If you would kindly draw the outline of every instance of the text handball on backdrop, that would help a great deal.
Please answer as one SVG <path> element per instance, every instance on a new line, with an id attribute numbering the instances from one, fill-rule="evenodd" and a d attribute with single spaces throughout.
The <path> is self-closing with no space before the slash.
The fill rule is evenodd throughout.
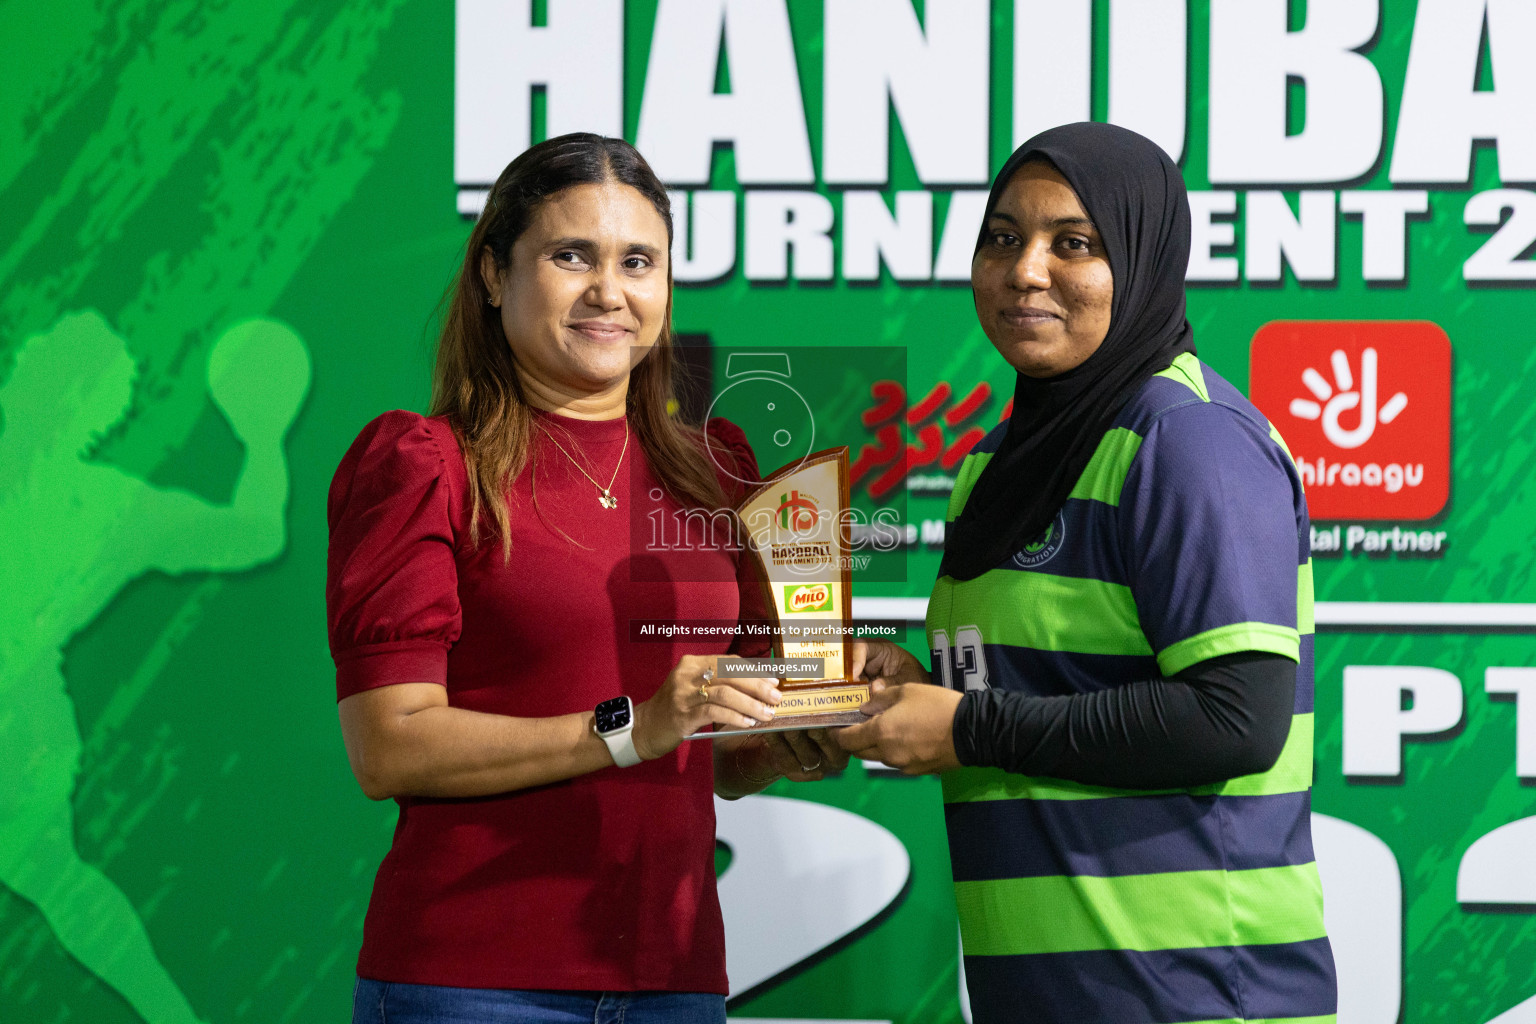
<path id="1" fill-rule="evenodd" d="M 920 17 L 911 4 L 826 4 L 817 47 L 803 49 L 783 3 L 661 5 L 644 51 L 634 52 L 619 4 L 606 19 L 552 10 L 545 25 L 534 27 L 513 4 L 458 4 L 459 39 L 496 39 L 498 44 L 458 48 L 454 172 L 461 212 L 473 216 L 506 159 L 533 141 L 533 94 L 543 95 L 550 135 L 579 125 L 619 136 L 632 109 L 635 143 L 674 190 L 679 282 L 714 282 L 739 272 L 749 281 L 811 280 L 965 282 L 986 193 L 994 138 L 1025 139 L 1047 126 L 1091 119 L 1095 76 L 1105 77 L 1117 119 L 1157 142 L 1180 165 L 1203 162 L 1212 187 L 1191 193 L 1194 244 L 1187 279 L 1217 285 L 1283 281 L 1288 271 L 1301 281 L 1404 282 L 1433 197 L 1455 200 L 1468 231 L 1459 272 L 1465 282 L 1532 281 L 1536 267 L 1520 256 L 1536 236 L 1536 221 L 1504 211 L 1534 209 L 1521 190 L 1499 184 L 1471 193 L 1476 146 L 1493 139 L 1503 183 L 1536 181 L 1536 148 L 1528 143 L 1536 86 L 1518 70 L 1530 46 L 1521 6 L 1438 0 L 1411 8 L 1392 70 L 1368 54 L 1392 8 L 1376 0 L 1337 0 L 1300 28 L 1275 15 L 1273 3 L 1214 3 L 1209 20 L 1191 19 L 1185 4 L 1120 4 L 1096 33 L 1089 5 L 1028 4 L 1032 39 L 1051 39 L 1052 89 L 1025 91 L 1038 55 L 1021 45 L 999 65 L 988 56 L 1009 52 L 1008 28 L 979 3 L 940 4 Z M 1192 80 L 1191 28 L 1208 34 L 1207 90 Z M 712 174 L 719 144 L 732 147 L 736 180 L 720 188 Z M 1285 90 L 1297 80 L 1306 86 L 1306 123 L 1292 125 Z M 917 187 L 894 188 L 892 152 L 908 152 Z M 800 87 L 810 53 L 826 78 L 816 101 Z M 996 104 L 991 91 L 1009 86 L 1029 103 Z M 1360 249 L 1344 243 L 1345 225 L 1360 218 Z M 715 90 L 723 61 L 729 65 L 730 91 Z M 641 80 L 622 70 L 645 66 Z"/>

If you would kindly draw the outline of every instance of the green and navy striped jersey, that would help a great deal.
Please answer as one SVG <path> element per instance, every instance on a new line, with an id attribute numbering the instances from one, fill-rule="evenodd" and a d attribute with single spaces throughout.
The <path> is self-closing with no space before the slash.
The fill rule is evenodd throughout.
<path id="1" fill-rule="evenodd" d="M 1273 652 L 1299 662 L 1290 736 L 1277 763 L 1264 773 L 1181 791 L 1120 790 L 978 768 L 956 769 L 942 780 L 970 1000 L 977 1022 L 1332 1022 L 1335 1014 L 1335 982 L 1310 834 L 1313 721 L 1312 596 L 1309 527 L 1301 484 L 1279 435 L 1239 392 L 1188 353 L 1142 387 L 1115 420 L 1047 533 L 1001 565 L 968 582 L 940 576 L 930 600 L 927 624 L 935 681 L 963 689 L 994 687 L 1039 695 L 1081 694 L 1177 671 L 1214 656 L 1247 651 Z M 1004 433 L 1001 426 L 975 447 L 960 468 L 948 515 L 953 522 Z"/>

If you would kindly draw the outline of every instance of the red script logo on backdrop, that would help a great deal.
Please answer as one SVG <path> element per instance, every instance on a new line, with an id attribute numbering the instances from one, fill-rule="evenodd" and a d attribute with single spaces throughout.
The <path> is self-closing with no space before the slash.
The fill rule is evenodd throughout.
<path id="1" fill-rule="evenodd" d="M 1451 343 L 1439 325 L 1423 321 L 1276 321 L 1258 330 L 1251 344 L 1250 397 L 1286 440 L 1303 481 L 1312 520 L 1425 520 L 1439 513 L 1448 499 L 1450 465 Z"/>

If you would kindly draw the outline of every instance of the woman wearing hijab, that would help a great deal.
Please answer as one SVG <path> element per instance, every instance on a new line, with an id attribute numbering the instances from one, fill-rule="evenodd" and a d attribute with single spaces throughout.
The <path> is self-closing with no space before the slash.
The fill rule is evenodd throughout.
<path id="1" fill-rule="evenodd" d="M 933 674 L 892 643 L 868 645 L 863 672 L 878 682 L 866 722 L 838 734 L 845 749 L 914 772 L 941 772 L 969 993 L 976 1021 L 1333 1021 L 1336 987 L 1309 831 L 1313 684 L 1309 526 L 1301 483 L 1279 436 L 1244 396 L 1196 358 L 1182 289 L 1190 238 L 1188 201 L 1178 168 L 1150 140 L 1112 125 L 1081 123 L 1048 130 L 1024 144 L 997 174 L 971 270 L 976 310 L 985 333 L 1018 374 L 1012 413 L 961 464 L 950 506 L 946 548 L 926 619 Z"/>

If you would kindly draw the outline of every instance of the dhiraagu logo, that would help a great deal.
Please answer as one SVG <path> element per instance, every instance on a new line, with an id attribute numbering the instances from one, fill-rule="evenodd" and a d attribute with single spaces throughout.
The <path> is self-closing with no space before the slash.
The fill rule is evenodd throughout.
<path id="1" fill-rule="evenodd" d="M 786 586 L 784 593 L 784 611 L 793 613 L 825 611 L 829 612 L 833 610 L 833 600 L 831 588 L 825 584 Z"/>
<path id="2" fill-rule="evenodd" d="M 1032 568 L 1047 562 L 1056 555 L 1063 545 L 1065 537 L 1064 516 L 1059 510 L 1054 519 L 1044 532 L 1034 540 L 1028 543 L 1014 555 L 1012 561 L 1018 568 Z"/>
<path id="3" fill-rule="evenodd" d="M 1250 398 L 1282 435 L 1293 456 L 1313 521 L 1430 520 L 1442 512 L 1450 494 L 1453 347 L 1444 329 L 1428 321 L 1276 321 L 1262 326 L 1251 342 Z"/>

